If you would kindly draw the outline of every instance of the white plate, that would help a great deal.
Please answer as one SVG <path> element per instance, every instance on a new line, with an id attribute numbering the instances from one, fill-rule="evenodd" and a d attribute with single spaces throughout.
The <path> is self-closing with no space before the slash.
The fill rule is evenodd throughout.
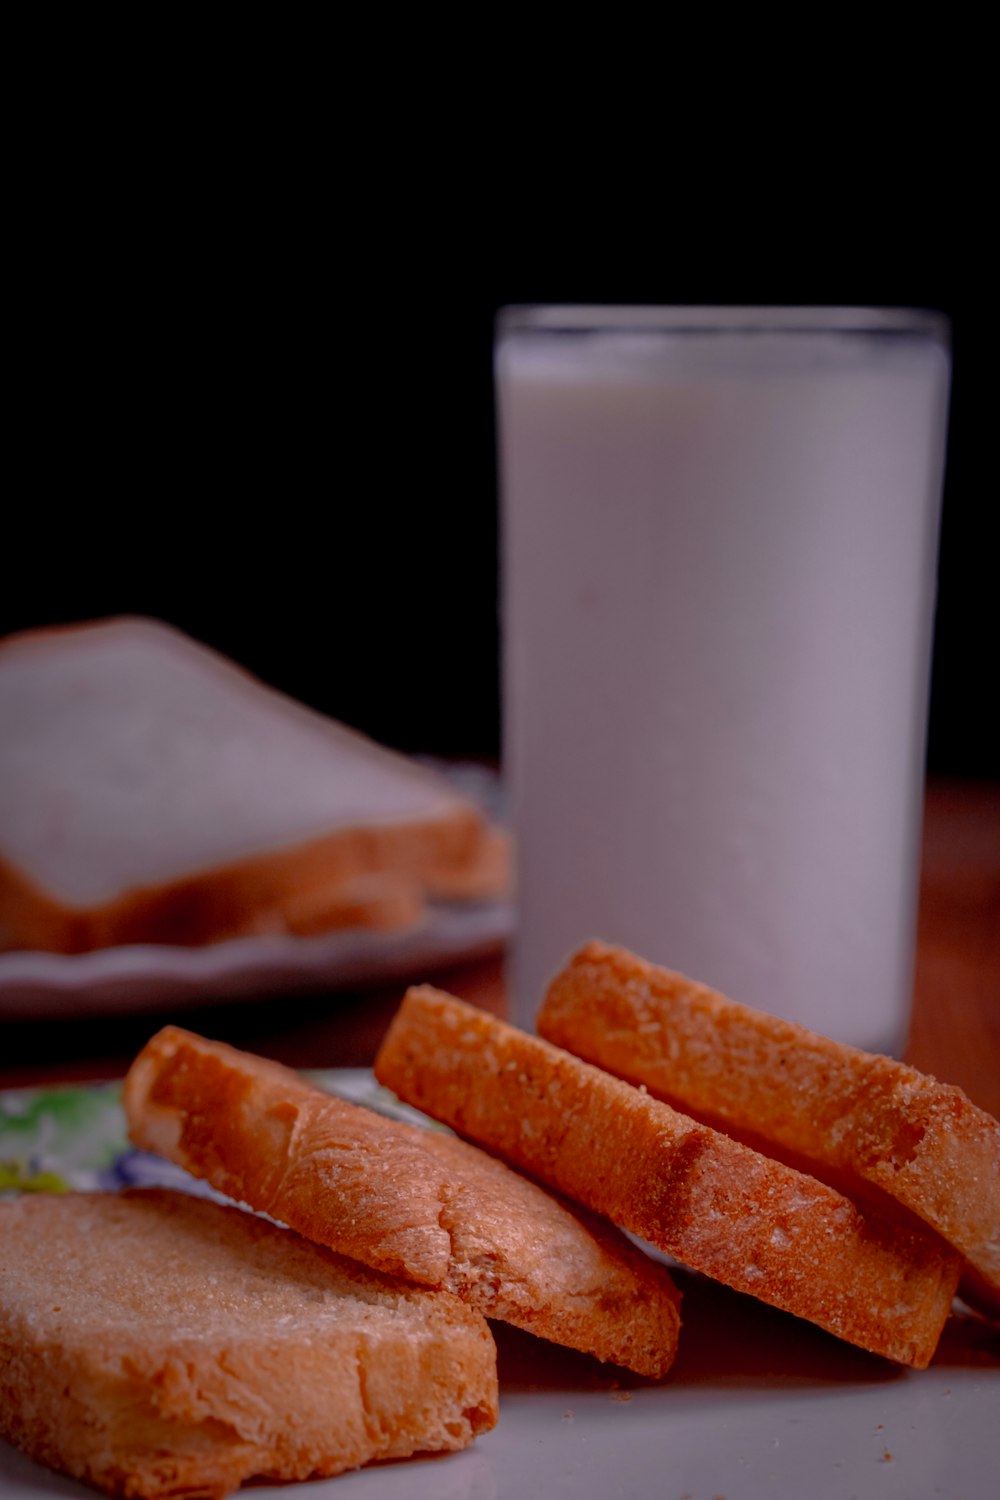
<path id="1" fill-rule="evenodd" d="M 928 1371 L 907 1371 L 838 1341 L 811 1326 L 693 1276 L 677 1272 L 685 1297 L 681 1349 L 669 1379 L 656 1386 L 499 1325 L 496 1330 L 500 1359 L 500 1424 L 463 1454 L 377 1466 L 332 1480 L 296 1486 L 255 1486 L 247 1494 L 321 1500 L 605 1500 L 782 1500 L 786 1495 L 816 1500 L 994 1500 L 1000 1468 L 1000 1334 L 957 1308 Z M 182 1180 L 184 1175 L 135 1153 L 114 1154 L 123 1129 L 114 1088 L 30 1093 L 0 1095 L 0 1160 L 16 1155 L 32 1170 L 59 1170 L 70 1182 L 86 1188 L 110 1180 Z M 40 1468 L 0 1441 L 0 1494 L 4 1500 L 44 1500 L 93 1494 L 82 1486 Z M 365 1072 L 321 1074 L 326 1086 L 411 1119 Z"/>
<path id="2" fill-rule="evenodd" d="M 19 951 L 0 955 L 0 1020 L 153 1011 L 169 1004 L 224 1002 L 315 989 L 336 990 L 363 983 L 395 979 L 501 950 L 513 930 L 513 910 L 506 904 L 431 907 L 422 926 L 399 933 L 343 931 L 310 938 L 281 935 L 241 938 L 197 948 L 137 945 L 71 955 Z"/>
<path id="3" fill-rule="evenodd" d="M 1000 1452 L 1000 1377 L 997 1370 L 966 1366 L 969 1351 L 956 1351 L 926 1372 L 899 1374 L 868 1361 L 827 1359 L 807 1341 L 777 1336 L 768 1352 L 769 1374 L 715 1330 L 691 1369 L 682 1366 L 662 1388 L 594 1389 L 597 1377 L 585 1363 L 559 1359 L 501 1331 L 501 1401 L 499 1426 L 461 1454 L 372 1467 L 334 1480 L 279 1487 L 253 1486 L 247 1497 L 274 1495 L 285 1500 L 617 1500 L 848 1500 L 995 1500 Z M 43 1500 L 94 1495 L 82 1486 L 43 1470 L 0 1442 L 0 1492 L 6 1500 Z M 751 1322 L 739 1327 L 753 1338 L 773 1336 L 775 1327 Z"/>

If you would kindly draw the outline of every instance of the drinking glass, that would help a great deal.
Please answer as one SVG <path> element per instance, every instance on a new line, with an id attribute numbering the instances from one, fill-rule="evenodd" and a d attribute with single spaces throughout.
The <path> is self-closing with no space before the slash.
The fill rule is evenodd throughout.
<path id="1" fill-rule="evenodd" d="M 518 928 L 509 978 L 514 1019 L 531 1027 L 547 980 L 579 943 L 597 936 L 696 978 L 739 1000 L 872 1050 L 897 1052 L 903 1044 L 911 994 L 935 571 L 950 371 L 949 326 L 936 314 L 890 309 L 545 306 L 504 309 L 496 327 L 496 374 L 501 485 L 504 755 L 517 843 Z"/>

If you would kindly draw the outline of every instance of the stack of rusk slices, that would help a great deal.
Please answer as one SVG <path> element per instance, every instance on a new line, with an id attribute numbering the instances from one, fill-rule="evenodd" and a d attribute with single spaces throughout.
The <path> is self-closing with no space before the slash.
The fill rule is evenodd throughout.
<path id="1" fill-rule="evenodd" d="M 877 1354 L 920 1369 L 930 1363 L 956 1291 L 988 1319 L 1000 1317 L 1000 1124 L 960 1091 L 891 1058 L 863 1052 L 728 999 L 706 987 L 605 943 L 590 942 L 574 955 L 549 986 L 537 1020 L 540 1037 L 526 1035 L 426 986 L 410 989 L 376 1059 L 376 1076 L 405 1100 L 689 1266 Z"/>
<path id="2" fill-rule="evenodd" d="M 497 1352 L 486 1318 L 499 1319 L 656 1380 L 667 1374 L 678 1342 L 679 1297 L 668 1273 L 611 1225 L 560 1198 L 450 1133 L 408 1125 L 319 1091 L 285 1067 L 168 1027 L 141 1052 L 125 1082 L 124 1101 L 133 1141 L 187 1168 L 244 1209 L 169 1189 L 25 1196 L 0 1205 L 0 1433 L 37 1460 L 129 1500 L 187 1497 L 216 1500 L 249 1478 L 288 1480 L 333 1475 L 373 1460 L 460 1449 L 497 1422 Z"/>
<path id="3" fill-rule="evenodd" d="M 0 1431 L 35 1457 L 115 1494 L 220 1496 L 250 1477 L 289 1479 L 336 1473 L 376 1458 L 461 1448 L 497 1421 L 496 1351 L 485 1318 L 502 1320 L 656 1381 L 667 1375 L 678 1344 L 680 1300 L 664 1260 L 636 1246 L 623 1229 L 685 1265 L 888 1359 L 919 1368 L 930 1362 L 957 1289 L 989 1317 L 1000 1312 L 1000 1127 L 959 1092 L 892 1060 L 855 1051 L 746 1008 L 620 950 L 591 942 L 552 981 L 534 1037 L 428 986 L 410 989 L 375 1062 L 380 1082 L 458 1134 L 401 1123 L 322 1092 L 286 1068 L 169 1026 L 148 1042 L 125 1079 L 124 1104 L 132 1138 L 254 1212 L 163 1190 L 24 1199 L 0 1206 L 4 1270 L 0 1315 Z"/>

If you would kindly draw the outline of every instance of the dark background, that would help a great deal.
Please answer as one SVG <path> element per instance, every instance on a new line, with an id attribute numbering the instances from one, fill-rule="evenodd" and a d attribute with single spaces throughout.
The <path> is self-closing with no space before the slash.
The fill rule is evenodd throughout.
<path id="1" fill-rule="evenodd" d="M 499 748 L 496 510 L 491 353 L 494 312 L 506 302 L 575 301 L 874 304 L 939 308 L 953 320 L 953 406 L 942 530 L 929 754 L 931 772 L 962 777 L 1000 777 L 995 712 L 997 649 L 995 554 L 986 528 L 996 484 L 985 456 L 987 329 L 961 203 L 948 200 L 946 247 L 926 237 L 926 208 L 904 200 L 837 208 L 838 236 L 826 225 L 824 204 L 785 204 L 781 223 L 714 205 L 710 213 L 636 216 L 611 200 L 522 203 L 501 184 L 471 205 L 458 190 L 435 199 L 413 191 L 346 210 L 318 183 L 282 185 L 272 172 L 266 193 L 247 175 L 204 165 L 193 182 L 158 169 L 154 193 L 145 177 L 100 179 L 69 154 L 38 222 L 21 228 L 24 265 L 16 296 L 26 331 L 17 379 L 0 568 L 0 631 L 126 612 L 155 614 L 210 642 L 285 690 L 408 751 L 495 755 Z"/>

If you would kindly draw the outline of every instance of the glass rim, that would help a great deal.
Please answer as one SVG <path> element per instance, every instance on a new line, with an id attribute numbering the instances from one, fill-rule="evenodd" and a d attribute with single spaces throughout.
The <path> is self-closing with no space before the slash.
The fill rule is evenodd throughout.
<path id="1" fill-rule="evenodd" d="M 523 333 L 583 334 L 596 333 L 642 334 L 646 333 L 697 334 L 836 334 L 893 335 L 930 338 L 950 344 L 950 322 L 945 314 L 931 309 L 826 305 L 693 305 L 540 303 L 505 305 L 496 314 L 497 337 Z"/>

